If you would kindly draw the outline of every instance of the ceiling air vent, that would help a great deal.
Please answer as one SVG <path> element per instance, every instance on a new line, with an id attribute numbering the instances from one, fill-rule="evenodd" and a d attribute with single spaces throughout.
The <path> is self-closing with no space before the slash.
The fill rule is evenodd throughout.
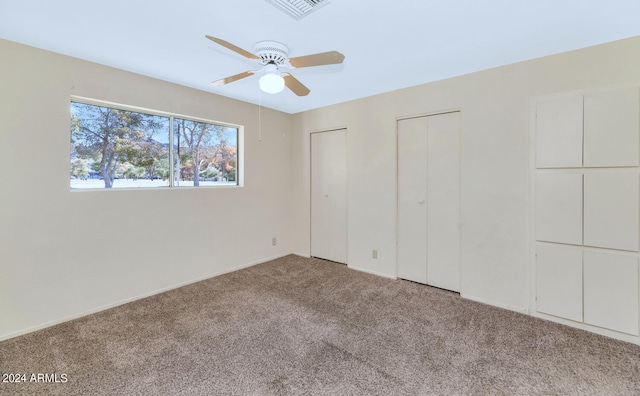
<path id="1" fill-rule="evenodd" d="M 314 11 L 329 3 L 329 0 L 265 0 L 269 3 L 272 4 L 297 20 L 301 19 Z"/>

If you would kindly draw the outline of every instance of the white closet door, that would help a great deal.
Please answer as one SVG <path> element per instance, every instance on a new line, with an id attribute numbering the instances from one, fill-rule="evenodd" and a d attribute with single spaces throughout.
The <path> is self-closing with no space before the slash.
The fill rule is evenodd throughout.
<path id="1" fill-rule="evenodd" d="M 347 209 L 346 134 L 346 129 L 311 134 L 311 256 L 325 259 L 341 263 L 347 263 Z"/>
<path id="2" fill-rule="evenodd" d="M 460 283 L 459 256 L 459 210 L 460 136 L 459 113 L 445 114 L 398 121 L 398 226 L 397 265 L 398 277 L 459 292 Z"/>
<path id="3" fill-rule="evenodd" d="M 427 151 L 428 144 L 427 117 L 402 120 L 398 121 L 398 224 L 397 247 L 397 277 L 421 283 L 427 283 L 427 188 L 428 168 Z"/>
<path id="4" fill-rule="evenodd" d="M 460 126 L 459 113 L 451 113 L 428 117 L 428 149 L 427 236 L 427 284 L 454 291 L 459 291 L 460 285 L 459 258 L 459 241 L 460 147 Z"/>

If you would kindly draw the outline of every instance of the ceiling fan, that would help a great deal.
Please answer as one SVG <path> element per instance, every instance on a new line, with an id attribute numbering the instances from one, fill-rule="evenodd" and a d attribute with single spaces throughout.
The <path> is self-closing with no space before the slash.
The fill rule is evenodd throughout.
<path id="1" fill-rule="evenodd" d="M 298 96 L 306 96 L 311 92 L 308 88 L 288 72 L 283 72 L 279 69 L 292 69 L 342 63 L 345 57 L 340 52 L 332 51 L 291 58 L 288 57 L 288 47 L 281 43 L 274 41 L 260 41 L 254 45 L 254 54 L 219 38 L 206 35 L 208 39 L 262 65 L 261 69 L 247 71 L 211 82 L 216 86 L 220 86 L 263 72 L 264 74 L 259 81 L 260 88 L 266 93 L 277 93 L 283 90 L 285 86 Z"/>

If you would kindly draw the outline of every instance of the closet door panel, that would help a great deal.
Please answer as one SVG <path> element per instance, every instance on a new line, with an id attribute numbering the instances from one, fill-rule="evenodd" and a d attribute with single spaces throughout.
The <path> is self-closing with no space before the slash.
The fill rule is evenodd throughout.
<path id="1" fill-rule="evenodd" d="M 398 218 L 397 251 L 397 277 L 423 283 L 427 283 L 427 210 L 428 144 L 427 121 L 425 117 L 398 121 Z"/>
<path id="2" fill-rule="evenodd" d="M 584 251 L 584 321 L 589 324 L 631 334 L 638 335 L 639 308 L 638 279 L 638 261 L 636 257 L 608 252 Z"/>
<path id="3" fill-rule="evenodd" d="M 536 253 L 536 309 L 540 312 L 580 322 L 583 320 L 583 307 L 582 300 L 583 296 L 582 273 L 582 249 L 577 247 L 546 244 L 537 244 Z"/>
<path id="4" fill-rule="evenodd" d="M 622 173 L 606 172 L 606 173 L 584 174 L 584 244 L 590 246 L 633 251 L 638 251 L 639 237 L 638 231 L 639 227 L 639 177 L 637 173 Z"/>
<path id="5" fill-rule="evenodd" d="M 341 263 L 347 263 L 347 210 L 346 129 L 311 134 L 311 255 L 317 257 Z"/>
<path id="6" fill-rule="evenodd" d="M 583 174 L 538 173 L 536 177 L 535 220 L 536 240 L 543 241 L 581 245 L 583 241 L 582 236 L 583 224 L 582 220 L 583 214 Z"/>
<path id="7" fill-rule="evenodd" d="M 583 99 L 581 95 L 561 96 L 547 99 L 538 103 L 536 109 L 536 168 L 563 168 L 582 167 L 583 127 Z"/>
<path id="8" fill-rule="evenodd" d="M 428 149 L 427 210 L 427 284 L 454 291 L 459 291 L 460 287 L 459 254 L 460 248 L 459 243 L 460 161 L 460 121 L 459 112 L 428 117 Z"/>
<path id="9" fill-rule="evenodd" d="M 612 167 L 635 166 L 639 165 L 640 146 L 639 142 L 640 130 L 639 114 L 640 106 L 639 91 L 637 87 L 586 95 L 584 99 L 584 167 Z"/>

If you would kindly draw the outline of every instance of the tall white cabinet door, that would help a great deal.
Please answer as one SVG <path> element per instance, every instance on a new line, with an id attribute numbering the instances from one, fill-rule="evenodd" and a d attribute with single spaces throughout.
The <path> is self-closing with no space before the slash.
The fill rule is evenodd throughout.
<path id="1" fill-rule="evenodd" d="M 346 129 L 315 133 L 311 134 L 311 256 L 347 264 L 347 161 L 346 157 L 347 149 Z"/>
<path id="2" fill-rule="evenodd" d="M 459 112 L 428 117 L 428 133 L 427 226 L 427 284 L 454 291 L 460 290 L 459 250 L 460 152 L 460 127 Z"/>
<path id="3" fill-rule="evenodd" d="M 398 121 L 398 214 L 397 277 L 406 279 L 421 283 L 427 283 L 427 210 L 428 146 L 427 117 L 410 119 Z"/>

